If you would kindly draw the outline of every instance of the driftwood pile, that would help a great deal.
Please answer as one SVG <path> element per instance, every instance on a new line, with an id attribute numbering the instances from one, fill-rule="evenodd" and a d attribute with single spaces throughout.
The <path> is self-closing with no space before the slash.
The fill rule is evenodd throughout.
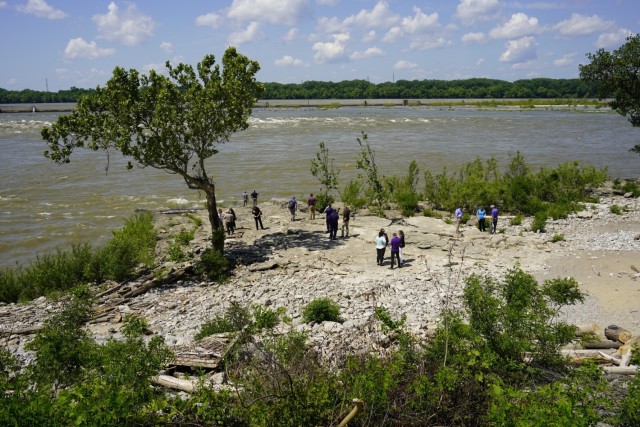
<path id="1" fill-rule="evenodd" d="M 624 375 L 635 375 L 639 370 L 638 366 L 630 364 L 632 351 L 636 351 L 640 345 L 640 336 L 635 336 L 628 330 L 616 325 L 610 325 L 603 329 L 598 324 L 588 324 L 575 327 L 577 342 L 562 351 L 562 354 L 574 364 L 580 364 L 588 360 L 595 361 L 601 364 L 605 373 Z"/>

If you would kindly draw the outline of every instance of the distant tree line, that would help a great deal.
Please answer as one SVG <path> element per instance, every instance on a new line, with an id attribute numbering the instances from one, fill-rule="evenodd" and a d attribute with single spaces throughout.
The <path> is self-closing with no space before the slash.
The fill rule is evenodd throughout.
<path id="1" fill-rule="evenodd" d="M 23 103 L 53 103 L 76 102 L 81 95 L 91 94 L 95 93 L 95 89 L 84 89 L 72 87 L 67 90 L 61 90 L 57 92 L 42 91 L 38 91 L 27 89 L 19 91 L 11 91 L 0 88 L 0 103 L 6 104 Z"/>
<path id="2" fill-rule="evenodd" d="M 353 80 L 337 82 L 309 81 L 300 84 L 264 83 L 265 91 L 263 99 L 377 99 L 492 98 L 498 99 L 507 98 L 596 98 L 598 94 L 599 84 L 591 84 L 579 79 L 560 79 L 542 78 L 519 80 L 512 82 L 483 78 L 473 78 L 462 80 L 401 80 L 376 84 L 363 80 Z M 31 90 L 11 91 L 0 88 L 0 103 L 76 102 L 80 95 L 95 93 L 95 89 L 72 88 L 55 92 L 37 91 Z"/>

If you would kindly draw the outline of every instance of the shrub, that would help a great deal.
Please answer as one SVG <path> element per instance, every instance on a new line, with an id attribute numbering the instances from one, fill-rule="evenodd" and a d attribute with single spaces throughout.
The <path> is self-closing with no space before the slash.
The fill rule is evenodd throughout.
<path id="1" fill-rule="evenodd" d="M 181 228 L 179 233 L 178 234 L 175 238 L 175 242 L 180 245 L 185 246 L 187 246 L 194 238 L 195 233 L 195 229 L 188 231 L 183 228 Z"/>
<path id="2" fill-rule="evenodd" d="M 303 318 L 306 323 L 313 323 L 311 322 L 319 323 L 327 321 L 339 322 L 340 306 L 328 298 L 320 298 L 312 301 L 303 309 Z"/>
<path id="3" fill-rule="evenodd" d="M 546 212 L 537 212 L 535 215 L 531 225 L 531 231 L 536 232 L 541 232 L 545 231 L 546 226 L 547 216 Z"/>
<path id="4" fill-rule="evenodd" d="M 442 215 L 440 214 L 439 213 L 427 208 L 423 209 L 423 216 L 428 217 L 438 218 L 442 218 Z"/>
<path id="5" fill-rule="evenodd" d="M 363 195 L 363 184 L 361 180 L 357 179 L 355 180 L 350 180 L 345 186 L 342 191 L 341 196 L 341 200 L 347 205 L 351 206 L 354 210 L 362 208 L 366 205 L 366 199 Z"/>
<path id="6" fill-rule="evenodd" d="M 622 215 L 622 209 L 619 205 L 615 204 L 610 206 L 610 212 L 616 215 Z"/>
<path id="7" fill-rule="evenodd" d="M 640 425 L 640 375 L 636 374 L 628 388 L 628 394 L 622 401 L 620 405 L 620 411 L 618 416 L 620 424 L 623 426 L 636 426 Z"/>
<path id="8" fill-rule="evenodd" d="M 554 234 L 552 238 L 552 242 L 555 243 L 560 241 L 564 241 L 565 237 L 564 234 L 558 233 L 560 234 Z"/>
<path id="9" fill-rule="evenodd" d="M 328 194 L 324 193 L 320 193 L 316 195 L 316 212 L 322 213 L 326 208 L 329 204 L 333 204 L 335 202 L 334 197 Z"/>
<path id="10" fill-rule="evenodd" d="M 217 315 L 212 319 L 206 322 L 201 326 L 200 331 L 193 337 L 197 340 L 201 340 L 204 337 L 219 333 L 235 332 L 240 330 L 251 323 L 251 315 L 248 309 L 240 305 L 236 302 L 232 302 L 226 312 L 221 316 Z"/>
<path id="11" fill-rule="evenodd" d="M 626 193 L 627 193 L 629 192 L 633 194 L 633 197 L 640 197 L 640 186 L 637 182 L 633 181 L 628 181 L 622 186 L 622 190 Z"/>
<path id="12" fill-rule="evenodd" d="M 198 273 L 203 275 L 215 282 L 223 282 L 228 278 L 229 272 L 229 265 L 227 259 L 218 251 L 212 248 L 207 248 L 202 254 L 200 259 L 196 264 L 195 268 Z"/>
<path id="13" fill-rule="evenodd" d="M 524 217 L 520 214 L 516 214 L 510 221 L 510 225 L 515 226 L 521 225 L 523 221 Z"/>

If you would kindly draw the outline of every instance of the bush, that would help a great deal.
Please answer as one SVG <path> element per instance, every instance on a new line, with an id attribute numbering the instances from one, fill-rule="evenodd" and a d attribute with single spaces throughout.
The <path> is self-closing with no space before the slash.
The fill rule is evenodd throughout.
<path id="1" fill-rule="evenodd" d="M 194 239 L 195 231 L 195 227 L 192 231 L 188 231 L 183 228 L 181 228 L 179 233 L 178 234 L 175 238 L 175 242 L 180 245 L 185 246 L 186 246 Z"/>
<path id="2" fill-rule="evenodd" d="M 552 242 L 555 243 L 560 241 L 564 241 L 565 238 L 564 234 L 558 233 L 560 234 L 554 234 L 554 236 L 552 238 Z"/>
<path id="3" fill-rule="evenodd" d="M 619 421 L 622 426 L 636 426 L 640 425 L 640 375 L 636 374 L 628 388 L 628 394 L 622 401 L 620 405 Z"/>
<path id="4" fill-rule="evenodd" d="M 320 298 L 312 301 L 303 309 L 303 318 L 306 323 L 320 323 L 327 321 L 339 322 L 340 306 L 328 298 Z"/>
<path id="5" fill-rule="evenodd" d="M 321 193 L 316 195 L 316 212 L 320 213 L 324 212 L 324 211 L 329 204 L 333 204 L 335 202 L 334 197 L 328 194 L 324 193 Z"/>
<path id="6" fill-rule="evenodd" d="M 516 214 L 510 221 L 510 225 L 514 226 L 518 226 L 522 224 L 524 218 L 523 217 L 521 214 Z"/>
<path id="7" fill-rule="evenodd" d="M 358 180 L 352 180 L 347 183 L 343 189 L 341 195 L 341 199 L 344 204 L 349 206 L 355 210 L 363 208 L 366 204 L 366 199 L 363 194 L 363 185 L 362 181 L 357 179 Z"/>
<path id="8" fill-rule="evenodd" d="M 224 315 L 220 316 L 218 315 L 206 322 L 201 326 L 200 331 L 193 337 L 197 340 L 201 340 L 203 338 L 214 334 L 240 331 L 241 329 L 250 324 L 251 320 L 250 311 L 246 308 L 241 306 L 234 301 L 227 310 Z"/>
<path id="9" fill-rule="evenodd" d="M 622 215 L 622 209 L 619 205 L 615 204 L 610 206 L 610 212 L 616 215 Z"/>
<path id="10" fill-rule="evenodd" d="M 539 212 L 535 214 L 535 215 L 531 225 L 531 231 L 536 232 L 541 232 L 545 231 L 546 227 L 547 216 L 546 212 Z"/>
<path id="11" fill-rule="evenodd" d="M 442 215 L 440 214 L 439 213 L 427 208 L 423 209 L 423 216 L 428 217 L 438 218 L 442 218 Z"/>
<path id="12" fill-rule="evenodd" d="M 229 267 L 227 259 L 218 251 L 212 248 L 207 248 L 202 254 L 200 259 L 195 266 L 197 272 L 216 282 L 223 282 L 228 278 L 229 272 Z"/>

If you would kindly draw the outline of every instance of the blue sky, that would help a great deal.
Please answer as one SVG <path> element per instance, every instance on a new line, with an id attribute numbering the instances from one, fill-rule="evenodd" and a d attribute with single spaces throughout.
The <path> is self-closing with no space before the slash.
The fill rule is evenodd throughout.
<path id="1" fill-rule="evenodd" d="M 375 83 L 404 79 L 438 79 L 447 80 L 483 77 L 510 81 L 534 77 L 578 78 L 578 64 L 587 62 L 586 53 L 602 48 L 613 50 L 623 44 L 626 36 L 637 33 L 640 26 L 640 2 L 636 0 L 432 0 L 141 0 L 125 1 L 79 0 L 0 0 L 0 58 L 0 87 L 8 90 L 35 89 L 56 91 L 72 87 L 87 88 L 105 84 L 115 66 L 134 68 L 146 73 L 151 69 L 164 70 L 164 62 L 196 64 L 206 54 L 213 53 L 218 59 L 230 44 L 262 66 L 257 79 L 263 82 L 299 83 L 309 80 L 334 81 L 365 79 Z"/>

